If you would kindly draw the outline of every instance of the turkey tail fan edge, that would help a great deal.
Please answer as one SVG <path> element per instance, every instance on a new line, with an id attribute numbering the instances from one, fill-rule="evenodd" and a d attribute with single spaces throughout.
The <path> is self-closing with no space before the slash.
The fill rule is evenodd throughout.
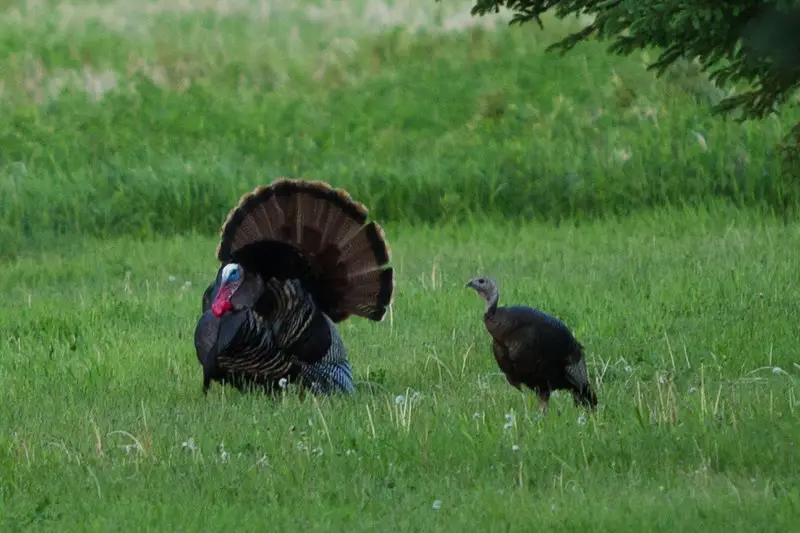
<path id="1" fill-rule="evenodd" d="M 393 298 L 394 272 L 390 266 L 391 251 L 382 227 L 374 221 L 366 224 L 367 210 L 344 190 L 334 188 L 322 181 L 282 178 L 242 196 L 237 206 L 232 209 L 221 229 L 217 257 L 222 263 L 234 261 L 255 269 L 268 276 L 299 277 L 311 290 L 322 309 L 335 322 L 340 322 L 354 314 L 377 322 L 383 319 Z"/>

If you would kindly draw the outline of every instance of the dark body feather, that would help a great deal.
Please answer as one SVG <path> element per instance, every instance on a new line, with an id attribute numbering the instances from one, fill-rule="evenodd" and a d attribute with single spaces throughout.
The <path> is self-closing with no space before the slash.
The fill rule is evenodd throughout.
<path id="1" fill-rule="evenodd" d="M 300 370 L 290 359 L 280 352 L 273 331 L 250 308 L 218 318 L 208 309 L 202 314 L 195 331 L 195 345 L 204 373 L 204 389 L 208 389 L 211 381 L 232 385 L 242 391 L 252 387 L 264 388 L 267 392 L 277 389 L 279 377 L 296 378 Z"/>
<path id="2" fill-rule="evenodd" d="M 221 263 L 215 280 L 203 293 L 202 314 L 194 334 L 198 359 L 204 370 L 204 392 L 213 380 L 243 389 L 254 386 L 272 392 L 282 379 L 298 383 L 316 392 L 354 392 L 353 379 L 344 345 L 335 324 L 355 314 L 378 322 L 382 320 L 393 294 L 393 270 L 388 266 L 389 250 L 381 229 L 374 221 L 365 225 L 366 210 L 343 193 L 323 183 L 300 180 L 278 180 L 269 187 L 261 187 L 244 196 L 223 226 L 218 254 Z"/>
<path id="3" fill-rule="evenodd" d="M 560 320 L 540 310 L 525 306 L 498 307 L 499 292 L 493 279 L 481 277 L 471 280 L 468 286 L 472 287 L 487 300 L 487 308 L 484 314 L 484 326 L 492 338 L 492 351 L 498 365 L 511 385 L 521 390 L 523 384 L 537 393 L 544 409 L 553 390 L 566 389 L 572 393 L 576 403 L 594 409 L 597 404 L 597 398 L 591 386 L 585 362 L 584 348 L 576 339 L 568 327 Z"/>

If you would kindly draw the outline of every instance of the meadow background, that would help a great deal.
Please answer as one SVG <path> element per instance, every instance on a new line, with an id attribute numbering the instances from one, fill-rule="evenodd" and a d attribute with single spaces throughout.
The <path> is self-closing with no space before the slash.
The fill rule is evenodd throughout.
<path id="1" fill-rule="evenodd" d="M 0 11 L 0 521 L 2 531 L 218 531 L 223 530 L 394 531 L 792 531 L 800 520 L 797 327 L 800 179 L 778 159 L 776 146 L 800 116 L 797 109 L 743 125 L 709 113 L 730 88 L 713 87 L 692 62 L 681 63 L 659 80 L 643 69 L 655 52 L 617 59 L 592 43 L 562 58 L 543 49 L 578 24 L 547 20 L 544 32 L 532 26 L 508 28 L 506 14 L 474 19 L 470 3 L 450 0 L 265 1 L 147 0 L 80 2 L 10 0 Z M 353 319 L 341 326 L 357 379 L 366 381 L 355 399 L 285 397 L 275 402 L 217 387 L 204 399 L 192 339 L 203 290 L 215 274 L 216 233 L 240 195 L 279 176 L 305 176 L 346 188 L 387 229 L 398 279 L 392 314 L 381 325 Z M 501 302 L 533 304 L 566 320 L 588 350 L 588 364 L 602 406 L 589 416 L 562 394 L 553 397 L 549 416 L 539 417 L 536 398 L 510 388 L 495 366 L 481 320 L 482 304 L 463 284 L 474 274 L 489 273 L 500 281 Z"/>

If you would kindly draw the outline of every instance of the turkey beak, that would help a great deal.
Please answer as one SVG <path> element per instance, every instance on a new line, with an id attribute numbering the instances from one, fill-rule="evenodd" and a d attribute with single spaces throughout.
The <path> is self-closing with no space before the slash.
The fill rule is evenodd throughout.
<path id="1" fill-rule="evenodd" d="M 465 288 L 475 288 L 471 279 L 470 281 L 466 283 Z"/>

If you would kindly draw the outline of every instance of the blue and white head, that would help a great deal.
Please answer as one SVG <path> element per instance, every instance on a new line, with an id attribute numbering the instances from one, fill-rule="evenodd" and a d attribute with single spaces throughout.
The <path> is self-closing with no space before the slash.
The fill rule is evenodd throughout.
<path id="1" fill-rule="evenodd" d="M 219 279 L 219 288 L 210 308 L 215 316 L 219 317 L 229 311 L 236 310 L 253 305 L 261 294 L 263 285 L 259 276 L 250 274 L 238 263 L 228 263 L 222 267 Z"/>
<path id="2" fill-rule="evenodd" d="M 223 283 L 234 283 L 241 280 L 241 275 L 242 269 L 240 265 L 236 263 L 230 263 L 223 266 L 222 270 L 221 279 Z"/>

